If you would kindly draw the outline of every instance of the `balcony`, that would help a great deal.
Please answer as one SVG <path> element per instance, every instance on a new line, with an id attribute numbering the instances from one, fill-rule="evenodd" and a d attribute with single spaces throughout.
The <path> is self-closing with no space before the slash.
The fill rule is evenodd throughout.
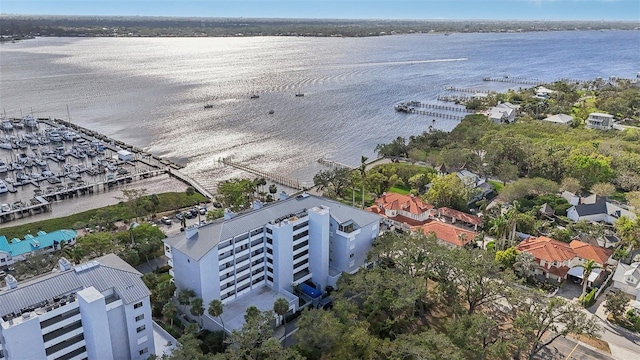
<path id="1" fill-rule="evenodd" d="M 45 348 L 51 347 L 59 343 L 72 338 L 78 335 L 83 333 L 83 330 L 81 321 L 76 321 L 76 322 L 43 335 L 44 344 Z"/>
<path id="2" fill-rule="evenodd" d="M 304 269 L 304 270 L 294 274 L 294 279 L 293 277 L 294 282 L 299 283 L 303 282 L 310 278 L 311 278 L 311 274 L 309 270 L 308 269 Z"/>

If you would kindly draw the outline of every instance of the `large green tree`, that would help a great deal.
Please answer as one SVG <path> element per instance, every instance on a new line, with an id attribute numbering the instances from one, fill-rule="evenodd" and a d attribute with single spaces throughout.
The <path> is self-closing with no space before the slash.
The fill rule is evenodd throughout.
<path id="1" fill-rule="evenodd" d="M 450 174 L 448 175 L 434 178 L 431 186 L 425 195 L 425 199 L 437 207 L 448 207 L 460 210 L 465 210 L 469 207 L 467 204 L 471 196 L 471 189 L 455 174 Z"/>

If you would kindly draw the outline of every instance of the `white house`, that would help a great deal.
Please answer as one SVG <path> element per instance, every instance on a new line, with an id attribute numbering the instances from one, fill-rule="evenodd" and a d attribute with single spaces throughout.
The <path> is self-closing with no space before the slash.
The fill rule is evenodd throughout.
<path id="1" fill-rule="evenodd" d="M 572 206 L 567 211 L 567 217 L 573 221 L 577 222 L 582 220 L 594 222 L 604 222 L 610 224 L 614 224 L 622 215 L 634 220 L 636 219 L 636 215 L 632 212 L 612 203 L 603 197 L 598 197 L 594 203 L 585 203 Z"/>
<path id="2" fill-rule="evenodd" d="M 542 120 L 545 121 L 563 125 L 569 125 L 574 120 L 572 116 L 564 114 L 557 114 L 548 117 Z"/>
<path id="3" fill-rule="evenodd" d="M 61 258 L 57 271 L 20 283 L 12 275 L 6 275 L 6 289 L 0 290 L 0 360 L 20 359 L 131 359 L 140 360 L 147 359 L 154 350 L 154 338 L 151 314 L 150 292 L 141 279 L 141 274 L 117 256 L 111 254 L 90 262 L 73 267 L 66 259 Z"/>
<path id="4" fill-rule="evenodd" d="M 640 262 L 636 262 L 628 265 L 619 262 L 613 277 L 613 287 L 619 289 L 636 298 L 636 300 L 632 305 L 640 310 Z"/>
<path id="5" fill-rule="evenodd" d="M 185 233 L 164 239 L 165 253 L 170 259 L 169 263 L 178 291 L 191 288 L 206 304 L 215 299 L 220 299 L 226 307 L 222 316 L 226 331 L 240 328 L 244 323 L 243 316 L 248 306 L 256 306 L 261 310 L 272 310 L 275 299 L 282 297 L 289 301 L 291 311 L 297 311 L 300 299 L 315 303 L 327 286 L 336 286 L 337 279 L 343 272 L 354 273 L 366 263 L 366 256 L 379 232 L 381 216 L 320 197 L 303 194 L 273 203 L 240 215 L 228 214 L 227 218 L 198 227 L 186 229 Z M 222 328 L 219 319 L 210 317 L 205 313 L 204 326 L 212 330 Z"/>
<path id="6" fill-rule="evenodd" d="M 540 98 L 547 99 L 549 98 L 551 94 L 556 93 L 556 91 L 552 90 L 542 86 L 541 86 L 536 89 L 536 97 Z"/>
<path id="7" fill-rule="evenodd" d="M 516 113 L 519 107 L 508 102 L 500 103 L 496 106 L 491 108 L 488 115 L 491 120 L 498 123 L 511 123 L 515 121 Z"/>
<path id="8" fill-rule="evenodd" d="M 604 130 L 611 129 L 613 124 L 613 120 L 614 116 L 609 114 L 601 113 L 590 113 L 586 121 L 586 126 L 587 128 Z"/>

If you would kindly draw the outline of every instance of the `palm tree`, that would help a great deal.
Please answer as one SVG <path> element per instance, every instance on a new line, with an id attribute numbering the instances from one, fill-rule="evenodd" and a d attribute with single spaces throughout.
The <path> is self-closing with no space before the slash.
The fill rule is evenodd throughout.
<path id="1" fill-rule="evenodd" d="M 583 270 L 583 286 L 582 293 L 585 293 L 588 282 L 588 278 L 594 269 L 598 269 L 603 267 L 601 266 L 593 260 L 592 259 L 588 259 L 582 264 Z"/>
<path id="2" fill-rule="evenodd" d="M 492 234 L 496 237 L 498 246 L 497 245 L 497 250 L 504 250 L 505 246 L 506 236 L 508 230 L 509 224 L 505 216 L 501 215 L 491 221 L 491 226 L 489 230 Z"/>
<path id="3" fill-rule="evenodd" d="M 195 292 L 193 290 L 187 289 L 183 289 L 178 293 L 178 297 L 177 298 L 180 305 L 186 306 L 190 304 L 191 300 L 191 298 L 195 296 Z"/>
<path id="4" fill-rule="evenodd" d="M 366 169 L 366 162 L 369 158 L 365 156 L 361 156 L 361 163 L 359 168 L 360 176 L 361 174 L 362 188 L 362 208 L 364 208 L 365 204 L 365 189 Z"/>
<path id="5" fill-rule="evenodd" d="M 190 312 L 193 316 L 197 316 L 199 324 L 202 326 L 201 320 L 201 316 L 203 315 L 205 310 L 203 305 L 203 301 L 202 298 L 197 297 L 192 300 L 190 304 L 191 304 Z"/>
<path id="6" fill-rule="evenodd" d="M 216 299 L 214 299 L 209 303 L 208 310 L 208 314 L 214 317 L 218 317 L 220 319 L 223 330 L 223 342 L 225 337 L 226 333 L 224 326 L 224 322 L 222 317 L 221 316 L 223 313 L 223 304 L 220 300 Z"/>
<path id="7" fill-rule="evenodd" d="M 173 326 L 173 321 L 175 316 L 177 312 L 177 310 L 175 306 L 172 302 L 168 302 L 163 306 L 162 310 L 162 314 L 165 318 L 170 319 L 170 322 L 172 328 Z"/>
<path id="8" fill-rule="evenodd" d="M 284 338 L 283 343 L 286 342 L 287 331 L 286 326 L 286 320 L 285 315 L 289 310 L 289 305 L 288 301 L 284 298 L 279 298 L 274 302 L 274 306 L 273 308 L 274 312 L 280 316 L 282 316 L 284 324 Z"/>

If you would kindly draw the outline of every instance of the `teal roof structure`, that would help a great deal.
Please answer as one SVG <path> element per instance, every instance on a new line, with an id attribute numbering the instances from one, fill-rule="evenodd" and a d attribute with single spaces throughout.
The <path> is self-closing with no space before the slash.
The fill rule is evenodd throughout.
<path id="1" fill-rule="evenodd" d="M 63 229 L 48 233 L 40 230 L 35 237 L 29 234 L 26 235 L 24 240 L 16 239 L 12 239 L 10 243 L 4 235 L 0 236 L 0 251 L 8 253 L 13 257 L 22 255 L 41 249 L 45 249 L 51 247 L 56 243 L 60 243 L 62 241 L 69 241 L 77 237 L 77 233 L 75 230 Z"/>

